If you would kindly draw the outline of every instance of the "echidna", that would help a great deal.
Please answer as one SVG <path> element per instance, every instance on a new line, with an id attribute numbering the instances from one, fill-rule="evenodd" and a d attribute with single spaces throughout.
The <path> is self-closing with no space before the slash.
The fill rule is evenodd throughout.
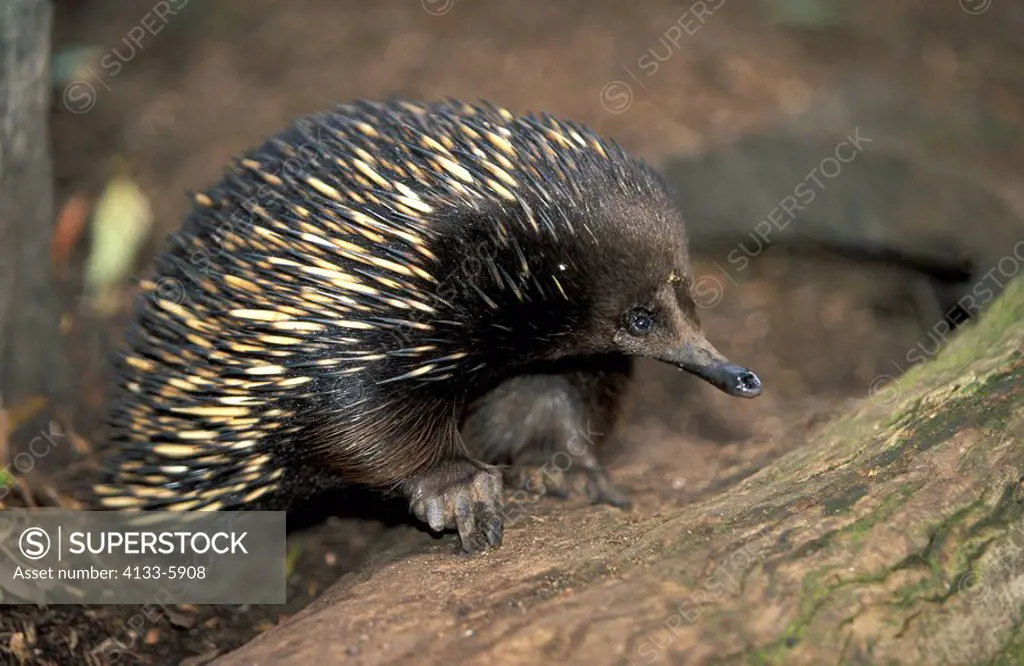
<path id="1" fill-rule="evenodd" d="M 558 453 L 571 463 L 543 483 L 552 494 L 580 487 L 596 502 L 628 504 L 600 465 L 595 447 L 581 446 L 580 432 L 599 445 L 615 424 L 635 356 L 659 359 L 703 378 L 732 396 L 755 397 L 762 390 L 755 374 L 726 360 L 702 335 L 693 299 L 684 223 L 667 187 L 652 168 L 580 125 L 545 115 L 518 116 L 488 103 L 360 101 L 301 118 L 235 162 L 216 186 L 194 197 L 194 205 L 143 287 L 118 361 L 109 427 L 118 452 L 108 480 L 95 488 L 101 506 L 114 509 L 186 510 L 282 509 L 338 482 L 405 494 L 415 515 L 438 531 L 457 528 L 464 551 L 473 552 L 500 545 L 503 531 L 501 464 L 521 483 Z"/>

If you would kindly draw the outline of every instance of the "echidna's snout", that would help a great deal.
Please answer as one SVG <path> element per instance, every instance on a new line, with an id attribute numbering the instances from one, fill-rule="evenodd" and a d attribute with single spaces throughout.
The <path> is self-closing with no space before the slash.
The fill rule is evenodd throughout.
<path id="1" fill-rule="evenodd" d="M 761 381 L 755 373 L 748 369 L 732 363 L 727 363 L 716 368 L 717 380 L 708 380 L 728 394 L 735 397 L 753 398 L 761 395 Z"/>
<path id="2" fill-rule="evenodd" d="M 762 387 L 761 382 L 757 375 L 749 369 L 731 362 L 708 343 L 691 343 L 665 353 L 660 359 L 701 378 L 730 396 L 746 398 L 755 398 L 761 394 Z"/>

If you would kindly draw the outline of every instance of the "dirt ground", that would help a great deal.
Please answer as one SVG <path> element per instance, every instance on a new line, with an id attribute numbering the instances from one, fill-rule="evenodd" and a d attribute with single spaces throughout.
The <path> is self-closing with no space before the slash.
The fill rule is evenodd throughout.
<path id="1" fill-rule="evenodd" d="M 152 241 L 139 260 L 140 271 L 186 209 L 185 192 L 211 183 L 229 158 L 282 126 L 289 117 L 352 98 L 389 96 L 489 98 L 517 111 L 546 110 L 587 124 L 658 165 L 674 157 L 696 155 L 806 111 L 816 91 L 851 72 L 869 72 L 919 95 L 923 107 L 953 96 L 969 96 L 1003 125 L 1017 128 L 1013 139 L 947 144 L 942 150 L 965 169 L 996 170 L 1023 209 L 1024 146 L 1019 139 L 1024 100 L 1018 61 L 1008 62 L 1000 48 L 1024 33 L 1022 13 L 998 0 L 983 14 L 970 15 L 954 2 L 863 3 L 837 10 L 836 24 L 818 33 L 773 25 L 765 3 L 734 1 L 689 3 L 388 1 L 363 4 L 321 1 L 170 2 L 182 9 L 132 48 L 122 38 L 144 19 L 148 5 L 102 0 L 68 0 L 58 5 L 55 48 L 99 44 L 103 55 L 117 48 L 123 66 L 115 73 L 96 64 L 95 97 L 87 108 L 66 106 L 61 89 L 54 91 L 53 138 L 59 204 L 80 193 L 93 198 L 106 179 L 110 157 L 123 156 L 153 206 L 158 225 Z M 615 474 L 637 501 L 637 511 L 654 513 L 708 496 L 754 472 L 826 416 L 867 398 L 877 377 L 900 372 L 902 361 L 936 323 L 928 283 L 906 268 L 800 255 L 771 250 L 740 274 L 719 279 L 723 293 L 701 313 L 709 338 L 735 361 L 750 365 L 764 381 L 766 393 L 756 401 L 736 401 L 668 368 L 644 365 Z M 119 663 L 199 665 L 232 650 L 306 606 L 346 573 L 354 572 L 383 544 L 407 540 L 409 550 L 437 548 L 437 541 L 413 526 L 331 518 L 291 536 L 297 557 L 285 607 L 181 607 L 134 622 L 140 607 L 6 607 L 0 617 L 0 663 L 62 664 L 105 663 L 101 645 L 126 645 Z M 73 482 L 103 440 L 104 360 L 113 347 L 124 310 L 103 319 L 88 312 L 77 298 L 78 284 L 72 276 L 64 327 L 79 389 L 76 403 L 65 406 L 75 426 L 77 453 L 42 465 L 33 488 L 40 503 L 57 501 L 46 489 Z M 698 275 L 719 275 L 722 253 L 698 249 Z M 688 25 L 677 44 L 665 38 L 672 25 Z M 650 73 L 648 49 L 660 51 L 663 61 Z M 1000 32 L 1003 42 L 985 41 L 985 30 Z M 694 5 L 719 6 L 713 13 L 694 13 Z M 26 500 L 12 495 L 7 503 L 15 507 Z"/>

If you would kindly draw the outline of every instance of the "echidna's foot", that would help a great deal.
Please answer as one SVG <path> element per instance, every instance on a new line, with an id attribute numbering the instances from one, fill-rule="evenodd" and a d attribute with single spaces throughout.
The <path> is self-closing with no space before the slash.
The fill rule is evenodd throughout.
<path id="1" fill-rule="evenodd" d="M 533 462 L 517 463 L 506 475 L 508 485 L 534 494 L 551 496 L 563 499 L 582 496 L 588 498 L 592 504 L 606 504 L 627 510 L 633 504 L 628 496 L 614 484 L 608 472 L 591 456 L 585 455 L 575 459 L 560 460 L 567 454 L 559 453 L 542 463 Z"/>
<path id="2" fill-rule="evenodd" d="M 458 460 L 447 462 L 408 483 L 407 488 L 413 514 L 437 532 L 453 529 L 458 531 L 463 551 L 470 553 L 478 553 L 501 545 L 503 534 L 503 506 L 502 493 L 503 487 L 501 474 L 495 468 L 466 460 Z"/>

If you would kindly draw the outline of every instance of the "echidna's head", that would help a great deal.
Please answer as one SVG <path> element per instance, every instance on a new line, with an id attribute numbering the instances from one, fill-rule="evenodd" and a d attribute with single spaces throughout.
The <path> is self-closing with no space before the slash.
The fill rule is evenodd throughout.
<path id="1" fill-rule="evenodd" d="M 444 254 L 447 263 L 460 267 L 445 280 L 461 306 L 458 319 L 466 324 L 465 349 L 488 350 L 488 361 L 510 366 L 590 355 L 617 354 L 661 360 L 698 376 L 732 396 L 754 398 L 762 392 L 759 378 L 750 370 L 730 362 L 710 344 L 702 332 L 691 290 L 693 281 L 683 220 L 668 188 L 649 166 L 628 156 L 615 144 L 605 143 L 583 128 L 547 119 L 576 142 L 564 142 L 557 153 L 543 150 L 552 135 L 539 125 L 519 121 L 509 139 L 520 152 L 534 158 L 509 173 L 518 185 L 514 199 L 489 196 L 452 218 Z"/>
<path id="2" fill-rule="evenodd" d="M 761 393 L 761 382 L 753 372 L 730 361 L 714 348 L 703 333 L 692 293 L 693 279 L 682 220 L 676 208 L 660 193 L 645 201 L 633 200 L 623 195 L 620 202 L 592 213 L 596 217 L 592 225 L 604 235 L 593 244 L 584 275 L 580 277 L 580 307 L 575 313 L 574 333 L 567 336 L 565 346 L 554 353 L 616 353 L 666 362 L 700 377 L 730 395 L 751 398 Z"/>

